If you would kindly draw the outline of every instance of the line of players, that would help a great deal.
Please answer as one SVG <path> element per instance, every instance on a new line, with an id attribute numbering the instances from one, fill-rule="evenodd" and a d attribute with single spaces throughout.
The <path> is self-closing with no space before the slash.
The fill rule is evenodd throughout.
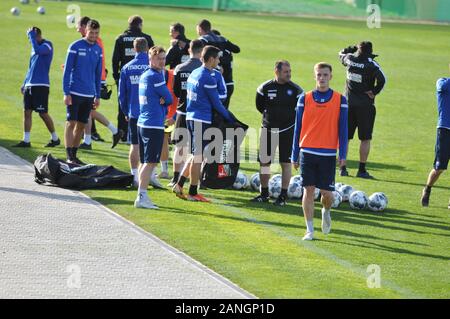
<path id="1" fill-rule="evenodd" d="M 216 33 L 212 32 L 210 21 L 202 20 L 196 27 L 201 40 L 189 41 L 184 35 L 184 28 L 179 24 L 171 25 L 172 46 L 167 55 L 162 47 L 152 46 L 147 57 L 149 40 L 144 37 L 133 37 L 133 49 L 134 59 L 122 67 L 119 73 L 119 103 L 129 127 L 131 145 L 130 152 L 130 165 L 139 185 L 135 207 L 156 208 L 147 195 L 147 187 L 150 182 L 156 187 L 162 187 L 152 172 L 160 160 L 164 142 L 164 129 L 176 122 L 176 128 L 186 127 L 190 134 L 192 157 L 184 163 L 175 158 L 185 156 L 186 149 L 177 145 L 174 156 L 174 177 L 170 184 L 178 197 L 194 201 L 209 202 L 206 198 L 197 192 L 199 175 L 205 147 L 208 143 L 203 134 L 211 125 L 212 110 L 216 110 L 228 121 L 232 122 L 236 119 L 227 110 L 233 86 L 231 72 L 227 74 L 224 67 L 228 62 L 231 70 L 232 52 L 239 52 L 239 48 Z M 340 172 L 342 176 L 348 175 L 345 162 L 348 144 L 348 134 L 352 137 L 357 127 L 361 144 L 358 177 L 371 178 L 365 169 L 375 117 L 374 98 L 384 87 L 385 77 L 380 67 L 373 59 L 371 42 L 362 42 L 356 47 L 350 47 L 340 52 L 341 61 L 347 68 L 347 93 L 352 112 L 347 116 L 348 105 L 345 97 L 329 88 L 329 82 L 332 77 L 332 66 L 326 63 L 318 63 L 315 67 L 316 90 L 306 93 L 297 85 L 290 81 L 291 69 L 288 61 L 278 61 L 275 66 L 275 79 L 263 83 L 257 90 L 256 101 L 257 108 L 263 115 L 260 154 L 270 154 L 266 159 L 259 158 L 261 169 L 261 194 L 252 200 L 258 202 L 268 202 L 268 182 L 273 154 L 269 152 L 272 134 L 278 134 L 280 161 L 283 173 L 282 193 L 274 204 L 282 206 L 286 203 L 287 187 L 291 174 L 291 163 L 298 169 L 300 163 L 305 190 L 303 205 L 307 226 L 306 240 L 313 239 L 312 215 L 314 206 L 312 200 L 315 186 L 321 189 L 323 207 L 322 229 L 327 234 L 331 227 L 330 211 L 338 145 Z M 83 164 L 76 155 L 83 128 L 100 102 L 103 49 L 98 45 L 99 23 L 90 19 L 86 25 L 84 38 L 75 42 L 69 48 L 63 76 L 64 101 L 67 106 L 67 120 L 65 136 L 68 163 Z M 173 91 L 179 100 L 177 112 L 167 118 L 167 108 L 174 100 L 167 86 L 169 77 L 163 73 L 169 55 L 169 65 L 175 66 Z M 39 29 L 31 29 L 28 33 L 34 52 L 39 55 L 39 47 L 46 46 L 52 51 L 50 43 L 42 38 Z M 26 80 L 23 87 L 26 111 L 34 107 L 42 94 L 26 94 L 26 89 L 40 86 Z M 113 148 L 122 134 L 122 130 L 113 129 Z M 51 147 L 59 144 L 51 125 L 47 125 L 52 134 Z M 190 177 L 191 186 L 186 196 L 183 191 L 184 182 Z M 141 30 L 143 20 L 135 16 L 129 21 L 138 21 L 137 27 Z M 214 71 L 223 60 L 223 74 Z M 190 58 L 182 64 L 187 48 Z M 115 69 L 113 78 L 117 79 L 117 73 Z M 224 52 L 230 55 L 224 59 Z M 34 108 L 42 114 L 42 109 Z M 138 156 L 142 165 L 138 166 Z M 135 111 L 138 104 L 139 114 Z"/>

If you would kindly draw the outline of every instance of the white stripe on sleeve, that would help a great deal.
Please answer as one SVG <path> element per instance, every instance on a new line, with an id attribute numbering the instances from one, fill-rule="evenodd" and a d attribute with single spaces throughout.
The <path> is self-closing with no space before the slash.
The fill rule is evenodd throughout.
<path id="1" fill-rule="evenodd" d="M 153 87 L 159 87 L 166 84 L 165 82 L 161 82 L 153 85 L 155 86 Z"/>
<path id="2" fill-rule="evenodd" d="M 217 84 L 213 85 L 209 85 L 205 84 L 204 87 L 205 88 L 212 89 L 217 88 Z"/>

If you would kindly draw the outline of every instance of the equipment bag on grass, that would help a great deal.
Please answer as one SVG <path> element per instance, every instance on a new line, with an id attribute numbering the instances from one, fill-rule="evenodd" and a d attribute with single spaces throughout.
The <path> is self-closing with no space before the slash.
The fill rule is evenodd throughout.
<path id="1" fill-rule="evenodd" d="M 35 182 L 41 184 L 45 183 L 65 188 L 80 190 L 94 188 L 124 188 L 133 184 L 133 175 L 121 171 L 116 169 L 112 166 L 100 166 L 92 164 L 82 166 L 70 165 L 63 161 L 55 158 L 50 153 L 38 156 L 34 163 L 35 173 Z"/>
<path id="2" fill-rule="evenodd" d="M 248 126 L 236 119 L 236 123 L 232 124 L 225 122 L 219 114 L 215 113 L 214 116 L 213 126 L 220 129 L 223 137 L 219 160 L 215 161 L 208 161 L 207 157 L 202 165 L 201 180 L 201 185 L 213 189 L 223 189 L 232 187 L 235 181 L 240 165 L 240 146 L 247 130 Z M 242 134 L 242 140 L 235 136 L 231 137 L 226 135 L 227 128 L 241 130 Z"/>

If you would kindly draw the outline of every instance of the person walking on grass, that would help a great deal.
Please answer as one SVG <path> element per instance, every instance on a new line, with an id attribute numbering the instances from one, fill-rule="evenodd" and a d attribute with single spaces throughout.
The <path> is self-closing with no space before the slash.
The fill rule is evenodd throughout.
<path id="1" fill-rule="evenodd" d="M 313 218 L 314 214 L 314 199 L 315 187 L 319 188 L 322 195 L 321 201 L 323 206 L 322 211 L 322 232 L 327 235 L 331 229 L 331 209 L 335 180 L 337 150 L 339 147 L 339 166 L 345 165 L 348 141 L 348 107 L 346 98 L 330 88 L 329 83 L 332 78 L 332 65 L 322 62 L 315 65 L 314 70 L 316 85 L 316 89 L 300 96 L 296 112 L 296 119 L 291 158 L 295 169 L 301 168 L 301 174 L 303 181 L 304 192 L 302 204 L 307 229 L 303 240 L 314 240 Z"/>

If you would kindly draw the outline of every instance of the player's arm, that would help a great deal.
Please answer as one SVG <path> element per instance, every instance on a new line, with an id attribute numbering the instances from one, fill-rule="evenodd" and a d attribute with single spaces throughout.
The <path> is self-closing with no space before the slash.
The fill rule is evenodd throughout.
<path id="1" fill-rule="evenodd" d="M 121 53 L 122 47 L 120 41 L 120 37 L 118 37 L 115 42 L 115 45 L 112 57 L 112 63 L 113 77 L 117 84 L 118 80 L 119 82 L 120 77 L 119 72 L 120 74 L 120 67 Z"/>
<path id="2" fill-rule="evenodd" d="M 38 44 L 37 40 L 36 39 L 36 32 L 32 29 L 31 28 L 28 32 L 28 37 L 31 44 L 35 53 L 39 55 L 47 55 L 51 53 L 52 49 L 52 47 L 47 43 Z"/>
<path id="3" fill-rule="evenodd" d="M 376 80 L 376 85 L 373 90 L 373 94 L 376 95 L 378 95 L 383 89 L 386 83 L 386 78 L 382 70 L 381 71 L 381 67 L 377 66 L 377 70 L 376 70 L 374 75 Z"/>
<path id="4" fill-rule="evenodd" d="M 347 66 L 346 60 L 349 54 L 352 54 L 356 52 L 357 51 L 357 47 L 355 46 L 349 46 L 349 47 L 342 49 L 339 53 L 339 58 L 341 62 L 344 66 Z"/>
<path id="5" fill-rule="evenodd" d="M 299 142 L 300 144 L 300 136 L 302 127 L 302 123 L 304 110 L 304 94 L 302 94 L 298 100 L 298 101 L 296 109 L 296 118 L 294 132 L 292 149 L 291 156 L 291 161 L 294 165 L 298 165 L 299 161 L 300 147 Z"/>
<path id="6" fill-rule="evenodd" d="M 347 99 L 343 96 L 341 96 L 341 101 L 339 121 L 339 160 L 340 162 L 344 161 L 342 165 L 339 166 L 345 165 L 345 162 L 347 154 L 348 144 L 348 106 Z"/>
<path id="7" fill-rule="evenodd" d="M 149 35 L 147 35 L 146 38 L 148 43 L 148 47 L 151 48 L 154 46 L 154 42 L 151 36 Z"/>
<path id="8" fill-rule="evenodd" d="M 170 47 L 166 55 L 166 60 L 165 65 L 169 65 L 173 63 L 174 63 L 174 61 L 182 55 L 182 51 L 177 44 L 175 44 Z"/>
<path id="9" fill-rule="evenodd" d="M 172 104 L 173 103 L 173 99 L 171 94 L 162 75 L 155 77 L 155 82 L 157 82 L 153 84 L 153 86 L 158 95 L 164 100 L 164 104 L 166 107 Z"/>
<path id="10" fill-rule="evenodd" d="M 120 73 L 119 86 L 118 94 L 119 104 L 122 111 L 125 116 L 128 116 L 129 109 L 128 100 L 128 92 L 127 88 L 128 84 L 127 81 L 126 70 L 122 69 Z"/>
<path id="11" fill-rule="evenodd" d="M 221 101 L 225 101 L 227 97 L 227 90 L 225 81 L 223 77 L 220 72 L 217 72 L 217 81 L 219 98 Z"/>
<path id="12" fill-rule="evenodd" d="M 233 53 L 240 53 L 240 47 L 232 43 L 231 41 L 227 40 L 226 39 L 225 49 L 231 51 Z"/>
<path id="13" fill-rule="evenodd" d="M 70 46 L 67 52 L 66 60 L 64 65 L 63 80 L 63 92 L 65 96 L 69 96 L 70 94 L 70 79 L 73 68 L 74 68 L 77 52 L 74 48 L 73 44 L 72 46 Z"/>
<path id="14" fill-rule="evenodd" d="M 217 88 L 217 84 L 214 79 L 211 78 L 211 80 L 207 82 L 206 80 L 204 84 L 202 84 L 208 97 L 210 102 L 215 110 L 220 114 L 229 122 L 233 122 L 234 120 L 228 111 L 223 105 L 220 100 Z"/>
<path id="15" fill-rule="evenodd" d="M 437 82 L 436 84 L 437 92 L 450 92 L 450 79 L 448 78 L 440 78 Z"/>
<path id="16" fill-rule="evenodd" d="M 174 73 L 174 77 L 173 89 L 174 95 L 178 98 L 180 98 L 181 94 L 182 87 L 181 86 L 181 82 L 180 73 L 178 69 L 179 68 L 175 68 Z"/>
<path id="17" fill-rule="evenodd" d="M 257 89 L 255 101 L 256 107 L 258 111 L 262 114 L 265 110 L 265 97 L 263 87 L 263 85 L 260 85 Z"/>

